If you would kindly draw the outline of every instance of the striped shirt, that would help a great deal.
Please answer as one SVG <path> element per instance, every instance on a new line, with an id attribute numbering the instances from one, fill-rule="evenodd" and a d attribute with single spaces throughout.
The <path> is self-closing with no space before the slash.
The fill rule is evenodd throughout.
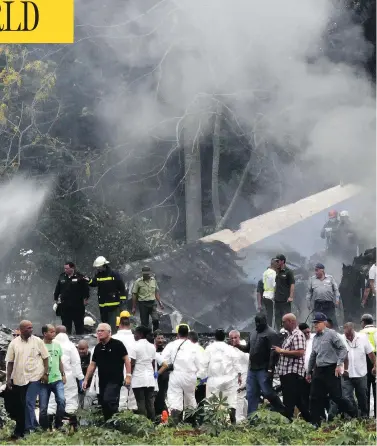
<path id="1" fill-rule="evenodd" d="M 294 374 L 305 376 L 305 356 L 297 357 L 280 355 L 279 361 L 277 367 L 277 372 L 279 375 Z M 291 351 L 298 350 L 306 350 L 306 341 L 305 336 L 302 331 L 297 328 L 284 340 L 282 347 L 282 349 Z"/>
<path id="2" fill-rule="evenodd" d="M 25 341 L 19 336 L 11 341 L 8 347 L 6 358 L 6 362 L 13 362 L 13 368 L 12 377 L 14 385 L 21 386 L 27 385 L 30 382 L 39 381 L 42 377 L 44 373 L 44 369 L 43 360 L 48 358 L 49 354 L 43 340 L 33 335 Z"/>

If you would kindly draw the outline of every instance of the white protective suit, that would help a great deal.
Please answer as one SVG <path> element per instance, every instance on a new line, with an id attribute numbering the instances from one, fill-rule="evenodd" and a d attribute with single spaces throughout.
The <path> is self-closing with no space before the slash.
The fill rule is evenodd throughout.
<path id="1" fill-rule="evenodd" d="M 187 408 L 194 408 L 197 406 L 195 398 L 195 393 L 197 374 L 200 368 L 200 360 L 197 346 L 189 340 L 178 339 L 166 345 L 162 353 L 162 360 L 169 365 L 173 363 L 174 369 L 170 374 L 167 395 L 167 404 L 170 410 L 182 411 Z"/>
<path id="2" fill-rule="evenodd" d="M 120 392 L 119 406 L 119 410 L 122 411 L 127 409 L 132 410 L 137 410 L 137 404 L 132 388 L 128 389 L 123 385 Z M 134 349 L 134 347 L 136 342 L 133 334 L 131 330 L 125 329 L 121 329 L 111 337 L 114 339 L 120 340 L 125 346 L 127 350 L 129 358 Z M 124 367 L 124 376 L 125 378 L 126 371 Z"/>
<path id="3" fill-rule="evenodd" d="M 242 383 L 241 387 L 246 389 L 240 392 L 237 392 L 237 398 L 236 419 L 237 424 L 247 418 L 247 409 L 246 390 L 247 377 L 248 373 L 249 363 L 249 353 L 245 353 L 237 348 L 233 347 L 239 357 L 239 361 L 241 366 L 242 373 L 241 375 Z M 242 340 L 240 342 L 241 345 L 246 345 L 246 341 Z"/>
<path id="4" fill-rule="evenodd" d="M 202 379 L 208 377 L 206 388 L 206 398 L 208 398 L 213 394 L 217 396 L 222 392 L 223 397 L 227 397 L 227 402 L 230 408 L 237 409 L 238 373 L 242 374 L 242 370 L 240 362 L 240 358 L 235 348 L 222 341 L 216 341 L 206 347 L 202 359 L 199 375 Z"/>
<path id="5" fill-rule="evenodd" d="M 60 344 L 63 352 L 62 361 L 66 378 L 66 383 L 64 387 L 64 392 L 66 403 L 66 413 L 70 414 L 74 414 L 77 410 L 79 406 L 78 393 L 78 388 L 76 379 L 83 380 L 84 376 L 81 367 L 80 357 L 76 347 L 69 339 L 67 334 L 63 333 L 59 333 L 54 340 Z M 52 415 L 56 413 L 56 405 L 54 393 L 51 393 L 48 408 L 48 414 Z"/>

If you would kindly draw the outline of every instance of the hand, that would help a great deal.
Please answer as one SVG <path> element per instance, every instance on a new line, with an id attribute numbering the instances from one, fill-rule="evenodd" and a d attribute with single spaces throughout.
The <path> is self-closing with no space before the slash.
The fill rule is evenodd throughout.
<path id="1" fill-rule="evenodd" d="M 340 377 L 342 374 L 342 370 L 341 366 L 337 366 L 335 370 L 335 375 L 336 377 Z"/>
<path id="2" fill-rule="evenodd" d="M 262 308 L 262 306 L 260 305 L 258 305 L 257 310 L 259 312 L 261 312 Z"/>
<path id="3" fill-rule="evenodd" d="M 44 384 L 48 384 L 48 374 L 46 373 L 44 373 L 41 379 L 41 382 Z"/>
<path id="4" fill-rule="evenodd" d="M 82 390 L 85 391 L 87 390 L 88 386 L 88 382 L 85 378 L 82 383 Z"/>
<path id="5" fill-rule="evenodd" d="M 311 383 L 312 378 L 311 374 L 307 374 L 305 378 L 308 383 Z"/>
<path id="6" fill-rule="evenodd" d="M 126 376 L 124 383 L 124 384 L 126 387 L 130 387 L 131 383 L 131 376 Z"/>
<path id="7" fill-rule="evenodd" d="M 349 378 L 349 374 L 348 370 L 344 370 L 343 372 L 343 376 L 347 378 L 348 376 Z"/>
<path id="8" fill-rule="evenodd" d="M 238 385 L 241 386 L 242 384 L 242 378 L 240 374 L 238 377 Z"/>
<path id="9" fill-rule="evenodd" d="M 376 376 L 376 365 L 374 365 L 374 366 L 371 372 L 372 372 L 373 375 Z"/>
<path id="10" fill-rule="evenodd" d="M 339 300 L 336 300 L 335 302 L 335 306 L 338 307 L 339 307 Z"/>
<path id="11" fill-rule="evenodd" d="M 274 373 L 274 371 L 270 369 L 270 370 L 267 371 L 267 374 L 269 379 L 273 379 Z"/>
<path id="12" fill-rule="evenodd" d="M 88 276 L 84 276 L 83 279 L 88 282 L 91 280 Z"/>
<path id="13" fill-rule="evenodd" d="M 272 348 L 274 349 L 276 353 L 281 354 L 284 350 L 281 348 L 277 346 L 273 346 Z"/>
<path id="14" fill-rule="evenodd" d="M 155 372 L 154 373 L 154 378 L 157 379 L 158 379 L 159 375 L 157 371 Z"/>
<path id="15" fill-rule="evenodd" d="M 89 301 L 89 299 L 84 299 L 84 306 L 87 306 Z"/>
<path id="16" fill-rule="evenodd" d="M 64 374 L 62 377 L 62 381 L 65 386 L 66 383 L 66 377 Z"/>
<path id="17" fill-rule="evenodd" d="M 237 389 L 237 393 L 241 393 L 242 391 L 246 390 L 246 386 L 242 387 L 241 387 Z"/>
<path id="18" fill-rule="evenodd" d="M 293 302 L 293 297 L 289 297 L 287 301 L 288 302 Z"/>
<path id="19" fill-rule="evenodd" d="M 164 309 L 164 306 L 162 302 L 160 301 L 159 300 L 159 305 L 162 310 Z"/>
<path id="20" fill-rule="evenodd" d="M 366 304 L 367 300 L 366 298 L 363 298 L 361 302 L 361 307 L 363 307 L 364 308 Z"/>
<path id="21" fill-rule="evenodd" d="M 9 389 L 7 390 L 12 390 L 12 380 L 10 379 L 8 381 L 7 379 L 6 387 Z"/>
<path id="22" fill-rule="evenodd" d="M 132 308 L 131 312 L 134 316 L 136 312 L 136 307 L 132 307 Z"/>

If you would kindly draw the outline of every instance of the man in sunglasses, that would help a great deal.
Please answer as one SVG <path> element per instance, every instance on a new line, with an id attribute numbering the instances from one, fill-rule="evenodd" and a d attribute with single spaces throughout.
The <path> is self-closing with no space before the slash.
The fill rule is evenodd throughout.
<path id="1" fill-rule="evenodd" d="M 334 331 L 338 329 L 335 309 L 339 304 L 340 296 L 338 286 L 333 277 L 325 273 L 325 266 L 318 262 L 315 266 L 315 275 L 309 279 L 307 295 L 308 306 L 309 310 L 312 310 L 317 313 L 323 313 L 333 321 L 333 325 Z"/>

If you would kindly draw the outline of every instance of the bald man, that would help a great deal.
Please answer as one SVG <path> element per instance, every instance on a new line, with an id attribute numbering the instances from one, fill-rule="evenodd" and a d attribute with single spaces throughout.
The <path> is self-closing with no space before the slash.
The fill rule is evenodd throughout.
<path id="1" fill-rule="evenodd" d="M 42 380 L 48 382 L 48 360 L 49 354 L 46 347 L 41 339 L 33 335 L 33 326 L 30 321 L 24 320 L 19 324 L 20 335 L 11 341 L 8 347 L 6 358 L 7 368 L 7 387 L 13 390 L 13 396 L 16 408 L 15 415 L 16 426 L 12 438 L 17 439 L 36 429 L 38 425 L 35 415 L 35 411 L 36 399 L 39 394 Z"/>
<path id="2" fill-rule="evenodd" d="M 275 352 L 279 355 L 279 359 L 277 367 L 277 371 L 280 377 L 283 396 L 283 402 L 287 409 L 288 416 L 292 419 L 294 414 L 294 408 L 297 407 L 300 411 L 302 416 L 306 421 L 310 421 L 310 416 L 309 409 L 303 395 L 305 394 L 304 390 L 305 382 L 305 361 L 304 361 L 306 345 L 306 339 L 304 333 L 298 329 L 295 314 L 289 313 L 283 316 L 282 321 L 284 329 L 288 331 L 288 336 L 283 343 L 282 348 L 274 346 Z"/>

